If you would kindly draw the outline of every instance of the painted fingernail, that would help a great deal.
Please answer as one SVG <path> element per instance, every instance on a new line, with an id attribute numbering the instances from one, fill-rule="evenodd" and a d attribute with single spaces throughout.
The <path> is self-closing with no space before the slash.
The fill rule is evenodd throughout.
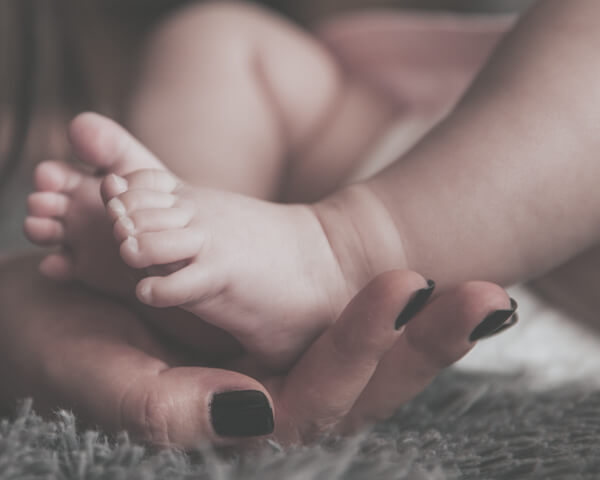
<path id="1" fill-rule="evenodd" d="M 425 305 L 431 296 L 435 288 L 435 283 L 432 279 L 427 281 L 428 286 L 415 292 L 410 300 L 403 310 L 396 319 L 395 324 L 395 329 L 398 330 L 409 322 Z"/>
<path id="2" fill-rule="evenodd" d="M 469 337 L 469 342 L 474 342 L 497 334 L 515 325 L 518 321 L 518 316 L 516 313 L 518 306 L 517 302 L 511 297 L 511 308 L 509 309 L 497 310 L 489 314 L 472 332 Z"/>
<path id="3" fill-rule="evenodd" d="M 273 413 L 267 398 L 262 392 L 255 390 L 247 390 L 243 391 L 233 391 L 215 394 L 212 399 L 210 407 L 211 422 L 214 430 L 218 435 L 226 437 L 248 437 L 266 435 L 272 433 L 274 429 L 274 422 Z"/>
<path id="4" fill-rule="evenodd" d="M 119 191 L 119 193 L 121 193 L 125 192 L 128 188 L 128 183 L 126 179 L 115 174 L 111 174 L 112 179 L 117 187 Z"/>
<path id="5" fill-rule="evenodd" d="M 125 215 L 126 214 L 126 210 L 124 204 L 117 198 L 113 198 L 107 203 L 107 207 L 117 218 Z"/>

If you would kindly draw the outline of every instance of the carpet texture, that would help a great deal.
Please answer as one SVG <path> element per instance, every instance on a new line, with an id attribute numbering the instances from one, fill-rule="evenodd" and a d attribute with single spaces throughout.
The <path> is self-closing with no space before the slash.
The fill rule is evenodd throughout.
<path id="1" fill-rule="evenodd" d="M 44 421 L 34 413 L 30 402 L 24 401 L 14 419 L 3 419 L 0 425 L 0 479 L 192 479 L 227 480 L 231 479 L 264 480 L 406 479 L 423 480 L 458 479 L 594 479 L 600 477 L 600 414 L 600 391 L 586 391 L 582 386 L 572 385 L 551 391 L 535 392 L 527 390 L 525 379 L 511 376 L 482 376 L 448 371 L 414 401 L 400 410 L 394 418 L 361 435 L 340 441 L 333 439 L 317 446 L 283 449 L 272 443 L 256 453 L 224 460 L 209 450 L 190 455 L 173 450 L 153 452 L 130 441 L 125 434 L 111 440 L 97 432 L 80 432 L 71 413 L 59 412 L 52 421 Z"/>

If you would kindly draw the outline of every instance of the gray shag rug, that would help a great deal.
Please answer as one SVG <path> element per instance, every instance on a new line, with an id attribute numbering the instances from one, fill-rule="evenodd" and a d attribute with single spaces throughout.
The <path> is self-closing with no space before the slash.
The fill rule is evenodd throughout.
<path id="1" fill-rule="evenodd" d="M 394 418 L 358 436 L 341 440 L 332 439 L 320 445 L 283 449 L 272 443 L 259 452 L 225 459 L 210 451 L 188 454 L 172 450 L 157 452 L 131 442 L 125 433 L 112 439 L 93 431 L 79 431 L 74 416 L 67 412 L 58 412 L 50 422 L 35 415 L 30 401 L 23 402 L 14 418 L 2 420 L 0 424 L 0 479 L 204 479 L 218 480 L 241 479 L 273 480 L 402 479 L 434 480 L 445 479 L 600 479 L 600 391 L 589 391 L 577 385 L 563 386 L 559 389 L 537 392 L 526 389 L 527 379 L 495 375 L 482 376 L 448 371 L 410 404 L 400 409 Z"/>

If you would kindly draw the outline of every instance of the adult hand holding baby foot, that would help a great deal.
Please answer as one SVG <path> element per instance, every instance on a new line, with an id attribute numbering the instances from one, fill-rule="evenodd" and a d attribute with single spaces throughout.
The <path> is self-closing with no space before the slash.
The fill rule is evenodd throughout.
<path id="1" fill-rule="evenodd" d="M 72 408 L 82 419 L 111 431 L 126 429 L 140 439 L 154 443 L 194 448 L 203 443 L 239 444 L 249 437 L 259 437 L 273 433 L 273 438 L 284 443 L 308 442 L 319 435 L 358 428 L 368 421 L 384 418 L 423 389 L 441 369 L 466 353 L 476 340 L 511 325 L 514 311 L 504 290 L 492 284 L 480 282 L 467 283 L 424 304 L 431 289 L 424 278 L 410 271 L 392 271 L 377 277 L 354 298 L 334 325 L 324 332 L 288 373 L 257 380 L 233 371 L 184 365 L 176 348 L 165 346 L 143 322 L 123 306 L 76 288 L 66 288 L 38 277 L 32 286 L 36 258 L 6 263 L 0 271 L 0 300 L 8 309 L 0 320 L 3 332 L 0 343 L 3 359 L 0 370 L 5 388 L 0 391 L 0 403 L 6 405 L 23 396 L 33 395 L 38 409 L 49 412 L 58 407 Z"/>
<path id="2" fill-rule="evenodd" d="M 153 267 L 161 272 L 138 284 L 138 297 L 154 306 L 179 305 L 235 333 L 250 353 L 230 367 L 247 372 L 257 363 L 286 373 L 255 374 L 257 379 L 232 371 L 194 367 L 195 359 L 182 359 L 180 348 L 165 348 L 140 319 L 127 310 L 103 320 L 70 318 L 68 322 L 83 322 L 85 352 L 80 352 L 81 337 L 74 342 L 58 336 L 51 338 L 60 345 L 41 356 L 41 364 L 48 364 L 57 350 L 78 359 L 77 365 L 61 364 L 45 388 L 26 383 L 18 395 L 35 394 L 50 406 L 65 405 L 109 429 L 125 428 L 154 443 L 171 443 L 192 448 L 201 440 L 234 444 L 239 437 L 267 435 L 272 427 L 271 410 L 275 416 L 275 438 L 285 442 L 306 441 L 318 434 L 354 428 L 366 421 L 386 417 L 421 390 L 439 370 L 462 356 L 480 336 L 500 329 L 514 312 L 501 288 L 485 283 L 469 283 L 438 297 L 411 322 L 409 312 L 415 314 L 432 290 L 424 278 L 407 270 L 384 274 L 365 287 L 334 324 L 338 313 L 358 288 L 339 288 L 334 276 L 298 284 L 305 289 L 288 291 L 303 276 L 299 272 L 302 232 L 319 232 L 318 223 L 303 206 L 279 206 L 224 192 L 190 188 L 171 175 L 151 153 L 112 121 L 90 114 L 79 117 L 72 127 L 71 138 L 77 155 L 92 166 L 111 172 L 101 186 L 114 226 L 105 220 L 98 178 L 55 164 L 43 164 L 37 172 L 39 191 L 30 198 L 31 217 L 25 222 L 28 235 L 38 243 L 58 243 L 66 247 L 62 253 L 49 255 L 42 264 L 43 273 L 56 279 L 75 278 L 110 294 L 126 297 L 137 268 Z M 293 252 L 292 258 L 277 257 L 276 271 L 283 266 L 288 278 L 257 278 L 269 256 L 282 246 L 271 243 L 271 250 L 256 242 L 271 228 L 276 238 Z M 212 226 L 223 242 L 213 244 L 217 268 L 210 268 L 202 230 Z M 227 263 L 233 257 L 253 267 L 242 269 L 241 288 L 223 281 L 240 265 Z M 206 301 L 206 287 L 212 285 L 205 272 L 209 272 L 227 302 Z M 255 289 L 266 281 L 283 291 L 281 298 L 264 297 Z M 324 283 L 337 289 L 335 301 L 310 296 Z M 98 262 L 97 253 L 113 244 L 114 259 Z M 81 218 L 101 229 L 103 237 L 90 235 Z M 317 259 L 314 272 L 327 272 L 327 259 Z M 302 339 L 294 344 L 284 342 L 276 329 L 289 336 Z M 200 319 L 190 316 L 189 332 L 202 325 Z M 235 214 L 240 222 L 221 225 L 221 219 Z M 284 322 L 291 315 L 304 337 Z M 309 347 L 290 371 L 283 367 Z M 171 328 L 169 314 L 159 319 L 164 329 Z M 307 304 L 282 302 L 287 299 L 310 300 Z M 128 269 L 117 259 L 119 254 L 133 269 Z M 129 279 L 121 285 L 113 281 L 114 277 Z M 98 299 L 87 299 L 93 310 Z M 95 379 L 92 384 L 72 379 Z M 93 353 L 100 358 L 78 358 Z M 299 317 L 292 307 L 303 308 Z M 121 245 L 111 243 L 112 233 Z M 328 253 L 327 244 L 316 247 Z M 313 338 L 326 330 L 311 347 Z M 254 335 L 243 335 L 249 327 Z M 231 230 L 237 243 L 230 242 Z M 150 296 L 144 296 L 149 283 Z"/>

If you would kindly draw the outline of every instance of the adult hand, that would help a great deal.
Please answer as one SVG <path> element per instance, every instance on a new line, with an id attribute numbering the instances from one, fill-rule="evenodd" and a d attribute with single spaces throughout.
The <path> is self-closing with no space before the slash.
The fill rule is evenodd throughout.
<path id="1" fill-rule="evenodd" d="M 365 422 L 385 417 L 424 388 L 438 371 L 464 354 L 473 345 L 468 339 L 474 329 L 480 335 L 503 327 L 509 316 L 509 299 L 501 288 L 487 283 L 470 283 L 439 296 L 425 307 L 403 328 L 395 330 L 396 320 L 416 291 L 426 286 L 425 280 L 414 272 L 396 271 L 379 276 L 359 293 L 336 322 L 308 350 L 290 372 L 259 381 L 231 370 L 181 365 L 178 351 L 162 344 L 139 318 L 123 307 L 73 286 L 68 288 L 44 280 L 36 274 L 37 259 L 21 259 L 5 264 L 0 273 L 0 302 L 3 306 L 0 343 L 0 378 L 4 387 L 0 392 L 0 401 L 5 404 L 22 396 L 33 396 L 38 410 L 49 411 L 58 407 L 72 408 L 80 417 L 109 430 L 127 429 L 137 437 L 155 444 L 172 444 L 192 448 L 202 443 L 228 444 L 239 443 L 242 438 L 270 434 L 275 423 L 274 438 L 284 443 L 309 441 L 319 434 L 358 427 Z M 476 327 L 485 318 L 483 326 Z"/>

